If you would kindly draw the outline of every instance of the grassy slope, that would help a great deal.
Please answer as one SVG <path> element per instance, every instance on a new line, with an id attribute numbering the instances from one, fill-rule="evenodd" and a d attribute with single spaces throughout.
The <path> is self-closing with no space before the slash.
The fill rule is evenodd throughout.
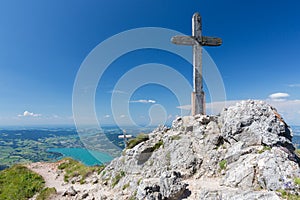
<path id="1" fill-rule="evenodd" d="M 44 186 L 44 182 L 43 178 L 39 175 L 31 171 L 25 167 L 20 165 L 16 165 L 12 167 L 7 169 L 0 172 L 0 199 L 3 200 L 20 200 L 27 199 L 31 197 L 36 193 L 40 191 L 41 191 Z"/>

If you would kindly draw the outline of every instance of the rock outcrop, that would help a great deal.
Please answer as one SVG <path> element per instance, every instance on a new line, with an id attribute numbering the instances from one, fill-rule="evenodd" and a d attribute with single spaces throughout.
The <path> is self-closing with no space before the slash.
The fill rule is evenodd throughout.
<path id="1" fill-rule="evenodd" d="M 234 106 L 223 110 L 219 116 L 206 116 L 202 115 L 179 117 L 174 121 L 171 128 L 161 126 L 149 134 L 149 139 L 138 144 L 132 148 L 124 150 L 122 156 L 113 160 L 98 176 L 97 188 L 87 192 L 86 197 L 96 199 L 144 199 L 148 200 L 163 199 L 171 200 L 186 199 L 283 199 L 290 195 L 299 195 L 300 173 L 300 161 L 292 144 L 292 131 L 273 107 L 261 101 L 254 101 L 250 100 L 241 102 Z M 83 197 L 80 192 L 73 199 L 79 199 Z"/>
<path id="2" fill-rule="evenodd" d="M 173 123 L 171 128 L 160 127 L 149 134 L 149 140 L 145 141 L 130 149 L 124 150 L 123 156 L 112 161 L 101 175 L 101 179 L 106 181 L 107 187 L 115 191 L 114 196 L 110 199 L 127 199 L 131 198 L 144 199 L 210 199 L 281 199 L 279 191 L 283 190 L 296 196 L 299 192 L 299 185 L 295 180 L 300 176 L 299 159 L 292 144 L 292 131 L 273 107 L 261 101 L 249 101 L 241 101 L 235 106 L 226 109 L 218 116 L 190 116 L 177 118 Z"/>

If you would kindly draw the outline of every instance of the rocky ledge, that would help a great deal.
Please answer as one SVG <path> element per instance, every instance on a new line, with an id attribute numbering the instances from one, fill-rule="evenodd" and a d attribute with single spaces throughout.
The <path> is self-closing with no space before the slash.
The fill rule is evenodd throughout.
<path id="1" fill-rule="evenodd" d="M 90 189 L 86 189 L 84 199 L 113 199 L 117 200 L 124 199 L 145 199 L 149 200 L 160 199 L 174 200 L 183 199 L 281 199 L 297 197 L 300 193 L 300 180 L 299 159 L 292 144 L 292 131 L 273 107 L 261 101 L 254 101 L 250 100 L 241 102 L 236 105 L 223 110 L 219 116 L 209 116 L 203 115 L 180 117 L 174 121 L 171 128 L 160 126 L 150 134 L 139 137 L 124 150 L 122 156 L 113 160 L 97 177 L 99 181 Z M 74 186 L 71 196 L 66 193 L 60 199 L 83 199 L 81 192 Z"/>
<path id="2" fill-rule="evenodd" d="M 236 105 L 223 110 L 219 116 L 206 116 L 202 115 L 182 117 L 177 118 L 173 123 L 171 128 L 160 127 L 149 134 L 149 139 L 140 143 L 132 148 L 124 150 L 123 155 L 112 161 L 100 175 L 105 189 L 113 190 L 115 195 L 107 198 L 112 199 L 167 199 L 171 200 L 185 199 L 276 199 L 287 198 L 282 195 L 299 195 L 300 164 L 299 159 L 292 144 L 292 131 L 273 107 L 261 101 L 254 101 L 250 100 L 241 102 Z"/>

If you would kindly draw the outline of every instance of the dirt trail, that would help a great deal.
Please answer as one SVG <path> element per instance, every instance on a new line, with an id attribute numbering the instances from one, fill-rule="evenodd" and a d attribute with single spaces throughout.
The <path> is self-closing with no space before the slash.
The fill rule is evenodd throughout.
<path id="1" fill-rule="evenodd" d="M 108 197 L 113 196 L 113 194 L 104 190 L 100 187 L 99 188 L 99 184 L 93 184 L 89 182 L 84 184 L 81 184 L 77 182 L 73 184 L 64 182 L 64 174 L 60 169 L 59 171 L 58 166 L 62 163 L 58 162 L 52 163 L 36 162 L 38 163 L 32 163 L 25 166 L 29 168 L 29 169 L 40 175 L 44 178 L 45 182 L 45 187 L 49 187 L 50 188 L 54 187 L 56 189 L 57 193 L 56 195 L 52 196 L 51 200 L 65 200 L 82 199 L 81 197 L 84 195 L 88 194 L 89 195 L 83 199 L 85 199 L 89 200 L 93 199 L 96 200 L 100 200 L 103 195 L 107 196 Z M 62 196 L 66 190 L 68 190 L 71 186 L 74 188 L 78 195 L 74 196 Z M 35 200 L 36 195 L 35 197 L 34 197 L 29 200 Z"/>
<path id="2" fill-rule="evenodd" d="M 32 163 L 27 165 L 28 168 L 36 173 L 41 175 L 44 178 L 45 182 L 45 187 L 49 187 L 49 188 L 53 187 L 56 188 L 58 194 L 61 194 L 68 189 L 69 185 L 64 183 L 64 179 L 63 181 L 64 176 L 60 171 L 59 173 L 58 165 L 61 164 L 57 162 L 55 163 L 44 163 L 39 162 L 35 163 Z"/>

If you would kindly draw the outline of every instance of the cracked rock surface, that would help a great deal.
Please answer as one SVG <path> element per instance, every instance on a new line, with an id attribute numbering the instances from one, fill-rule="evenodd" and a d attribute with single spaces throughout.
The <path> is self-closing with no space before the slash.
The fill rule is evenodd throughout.
<path id="1" fill-rule="evenodd" d="M 127 199 L 131 198 L 142 199 L 258 199 L 278 199 L 283 198 L 278 191 L 285 190 L 292 194 L 299 194 L 299 187 L 294 180 L 300 176 L 299 165 L 299 160 L 292 142 L 292 131 L 273 107 L 261 101 L 248 100 L 239 103 L 222 111 L 219 116 L 209 116 L 203 115 L 179 117 L 174 121 L 171 128 L 159 127 L 149 134 L 149 140 L 145 141 L 130 149 L 124 150 L 123 156 L 114 160 L 106 167 L 105 174 L 101 174 L 101 179 L 107 181 L 107 187 L 115 191 L 115 195 L 110 199 Z M 125 172 L 125 174 L 114 187 L 110 185 L 119 172 Z M 153 146 L 159 142 L 163 144 L 157 149 L 153 150 Z M 128 183 L 129 187 L 125 191 L 121 188 Z"/>

